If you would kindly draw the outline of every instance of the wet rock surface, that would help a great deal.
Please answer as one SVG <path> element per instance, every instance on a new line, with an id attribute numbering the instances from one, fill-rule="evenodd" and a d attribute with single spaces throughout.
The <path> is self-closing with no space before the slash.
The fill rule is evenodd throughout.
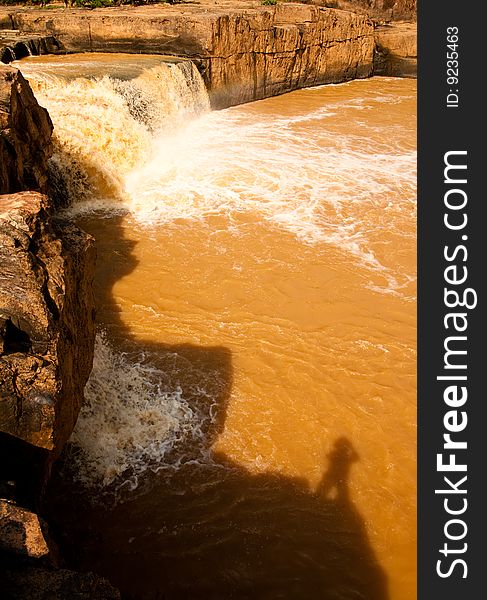
<path id="1" fill-rule="evenodd" d="M 30 56 L 61 53 L 65 50 L 53 36 L 23 35 L 17 30 L 2 30 L 0 27 L 0 63 L 9 63 Z"/>

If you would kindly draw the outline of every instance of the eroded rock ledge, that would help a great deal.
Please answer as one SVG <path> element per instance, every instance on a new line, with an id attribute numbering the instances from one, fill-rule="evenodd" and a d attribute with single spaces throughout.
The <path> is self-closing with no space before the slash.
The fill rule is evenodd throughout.
<path id="1" fill-rule="evenodd" d="M 54 217 L 54 208 L 48 196 L 41 194 L 48 190 L 48 160 L 52 151 L 51 138 L 53 127 L 47 111 L 39 106 L 28 83 L 16 69 L 0 65 L 0 194 L 0 242 L 0 431 L 56 455 L 70 436 L 83 400 L 83 390 L 92 366 L 94 338 L 94 304 L 92 288 L 95 254 L 92 238 L 71 224 L 58 222 Z"/>
<path id="2" fill-rule="evenodd" d="M 378 26 L 375 31 L 376 48 L 374 58 L 374 75 L 410 77 L 416 77 L 417 71 L 417 35 L 416 24 L 405 22 Z"/>
<path id="3" fill-rule="evenodd" d="M 49 213 L 49 201 L 36 191 L 0 196 L 0 430 L 38 447 L 58 453 L 72 433 L 83 399 L 83 390 L 92 366 L 92 347 L 94 336 L 94 306 L 92 286 L 95 255 L 93 239 L 72 224 L 56 222 Z"/>
<path id="4" fill-rule="evenodd" d="M 52 150 L 51 145 L 51 137 L 53 128 L 51 120 L 46 110 L 39 105 L 29 85 L 18 70 L 10 67 L 0 65 L 0 194 L 10 193 L 26 190 L 37 190 L 47 192 L 48 169 L 47 162 Z"/>
<path id="5" fill-rule="evenodd" d="M 34 56 L 48 54 L 64 53 L 64 49 L 62 47 L 53 36 L 41 36 L 32 34 L 27 36 L 23 35 L 17 30 L 10 30 L 6 31 L 0 29 L 0 63 L 7 64 L 20 59 L 33 55 Z"/>
<path id="6" fill-rule="evenodd" d="M 94 51 L 148 53 L 182 56 L 193 59 L 199 66 L 209 90 L 213 107 L 219 108 L 267 97 L 312 85 L 343 81 L 368 76 L 372 73 L 374 49 L 374 24 L 367 16 L 316 6 L 288 3 L 266 8 L 258 2 L 203 3 L 191 5 L 142 7 L 120 7 L 116 9 L 42 11 L 19 9 L 11 12 L 11 23 L 24 34 L 35 34 L 55 37 L 68 52 Z"/>
<path id="7" fill-rule="evenodd" d="M 52 202 L 44 192 L 48 191 L 48 162 L 51 151 L 52 123 L 46 111 L 39 106 L 28 83 L 16 69 L 0 65 L 0 217 L 0 575 L 3 596 L 14 599 L 68 598 L 119 599 L 119 594 L 107 581 L 93 574 L 81 574 L 60 568 L 59 557 L 43 520 L 25 506 L 36 507 L 51 464 L 59 454 L 74 428 L 83 400 L 84 387 L 92 367 L 94 344 L 94 311 L 93 284 L 95 256 L 94 240 L 74 225 L 59 219 Z"/>
<path id="8" fill-rule="evenodd" d="M 121 7 L 88 11 L 80 9 L 42 11 L 28 8 L 0 9 L 0 20 L 17 29 L 22 37 L 36 36 L 48 41 L 52 53 L 94 51 L 163 54 L 190 58 L 197 63 L 203 75 L 214 109 L 272 96 L 312 85 L 340 82 L 372 75 L 416 76 L 416 23 L 389 22 L 399 17 L 413 19 L 416 11 L 416 0 L 357 0 L 330 2 L 322 0 L 309 0 L 310 4 L 280 3 L 276 6 L 263 6 L 259 0 L 202 0 L 194 4 Z M 10 46 L 4 50 L 7 60 Z M 344 10 L 329 9 L 333 6 Z"/>

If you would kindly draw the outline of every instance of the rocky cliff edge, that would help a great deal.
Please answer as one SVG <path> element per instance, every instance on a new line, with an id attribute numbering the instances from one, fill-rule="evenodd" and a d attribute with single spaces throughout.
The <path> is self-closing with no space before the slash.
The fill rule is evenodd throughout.
<path id="1" fill-rule="evenodd" d="M 48 169 L 47 161 L 51 153 L 51 137 L 53 128 L 51 120 L 46 110 L 40 107 L 30 87 L 20 72 L 16 69 L 0 65 L 0 194 L 12 193 L 24 190 L 30 190 L 47 191 Z"/>
<path id="2" fill-rule="evenodd" d="M 29 455 L 29 463 L 41 465 L 52 461 L 59 453 L 72 432 L 83 400 L 83 390 L 92 366 L 94 338 L 94 304 L 92 288 L 95 254 L 93 239 L 73 225 L 59 220 L 48 196 L 48 163 L 51 151 L 52 124 L 47 111 L 39 106 L 28 83 L 16 69 L 0 65 L 0 200 L 0 480 L 22 478 L 21 455 Z"/>
<path id="3" fill-rule="evenodd" d="M 374 49 L 374 24 L 367 16 L 345 11 L 294 3 L 280 3 L 276 6 L 264 6 L 259 2 L 209 2 L 205 0 L 197 4 L 144 6 L 86 11 L 73 9 L 44 11 L 24 9 L 11 10 L 10 18 L 14 26 L 25 35 L 53 36 L 68 52 L 119 52 L 165 54 L 190 58 L 197 63 L 203 75 L 214 109 L 272 96 L 308 86 L 366 77 L 372 73 Z"/>
<path id="4" fill-rule="evenodd" d="M 52 462 L 59 454 L 74 428 L 83 400 L 84 387 L 92 367 L 94 344 L 94 303 L 92 286 L 95 260 L 94 240 L 71 223 L 60 220 L 48 195 L 48 163 L 51 151 L 52 123 L 46 111 L 39 106 L 27 82 L 16 69 L 0 65 L 0 576 L 3 597 L 22 600 L 68 599 L 85 598 L 116 600 L 121 596 L 107 581 L 93 574 L 78 573 L 61 568 L 57 550 L 49 536 L 47 524 L 29 509 L 37 505 Z"/>

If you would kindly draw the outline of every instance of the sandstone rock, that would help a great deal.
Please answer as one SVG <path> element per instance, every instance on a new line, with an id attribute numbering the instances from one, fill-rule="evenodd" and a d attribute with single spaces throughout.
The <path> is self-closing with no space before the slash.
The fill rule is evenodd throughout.
<path id="1" fill-rule="evenodd" d="M 7 552 L 17 556 L 37 559 L 49 557 L 51 551 L 45 538 L 43 529 L 47 527 L 36 514 L 7 501 L 0 499 L 0 552 Z"/>
<path id="2" fill-rule="evenodd" d="M 19 60 L 29 56 L 36 56 L 46 54 L 56 54 L 64 51 L 61 44 L 52 36 L 39 36 L 33 35 L 23 36 L 18 30 L 2 31 L 0 27 L 0 62 L 7 64 L 15 60 Z"/>
<path id="3" fill-rule="evenodd" d="M 222 107 L 251 100 L 260 99 L 296 89 L 318 84 L 336 82 L 369 76 L 372 70 L 371 55 L 373 48 L 372 25 L 368 20 L 351 13 L 292 5 L 279 5 L 273 13 L 259 13 L 234 19 L 230 17 L 220 17 L 213 26 L 214 51 L 208 65 L 209 72 L 207 76 L 212 103 L 216 107 Z"/>
<path id="4" fill-rule="evenodd" d="M 50 118 L 46 110 L 39 106 L 28 83 L 17 69 L 0 65 L 0 194 L 15 192 L 25 190 L 34 190 L 47 191 L 47 162 L 51 152 L 51 137 L 53 126 Z"/>
<path id="5" fill-rule="evenodd" d="M 417 73 L 417 30 L 415 24 L 407 23 L 396 23 L 379 27 L 375 30 L 376 48 L 374 59 L 374 74 L 378 75 L 391 76 L 414 77 Z"/>
<path id="6" fill-rule="evenodd" d="M 83 400 L 83 390 L 92 366 L 94 338 L 94 305 L 92 288 L 95 254 L 92 238 L 71 224 L 60 224 L 50 216 L 47 198 L 34 191 L 0 197 L 0 431 L 19 438 L 33 445 L 58 453 L 72 432 Z"/>
<path id="7" fill-rule="evenodd" d="M 406 20 L 415 21 L 417 13 L 417 0 L 310 0 L 310 3 L 353 11 L 363 14 L 380 21 Z"/>
<path id="8" fill-rule="evenodd" d="M 53 35 L 70 52 L 102 51 L 113 52 L 152 53 L 187 57 L 196 61 L 202 71 L 214 107 L 219 108 L 267 97 L 312 85 L 349 80 L 358 77 L 367 77 L 372 73 L 374 45 L 373 24 L 367 17 L 344 11 L 300 4 L 279 4 L 274 7 L 265 7 L 259 3 L 203 4 L 133 8 L 101 9 L 88 12 L 55 10 L 46 12 L 19 10 L 11 15 L 15 26 L 25 34 Z"/>
<path id="9" fill-rule="evenodd" d="M 0 31 L 5 30 L 10 30 L 13 28 L 13 24 L 11 16 L 7 13 L 8 14 L 1 14 L 0 17 Z"/>

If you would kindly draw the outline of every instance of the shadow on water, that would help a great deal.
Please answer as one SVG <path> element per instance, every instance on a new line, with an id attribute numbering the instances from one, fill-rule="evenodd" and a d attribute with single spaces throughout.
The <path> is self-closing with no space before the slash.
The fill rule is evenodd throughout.
<path id="1" fill-rule="evenodd" d="M 97 297 L 101 316 L 109 315 L 107 328 L 125 347 L 138 348 L 163 365 L 166 356 L 178 354 L 184 364 L 193 365 L 179 382 L 188 398 L 202 369 L 212 372 L 212 402 L 197 407 L 206 423 L 204 440 L 187 440 L 184 447 L 174 450 L 185 457 L 179 468 L 162 470 L 149 476 L 135 494 L 128 493 L 124 502 L 114 505 L 109 502 L 89 504 L 86 493 L 57 471 L 52 480 L 48 496 L 49 517 L 71 567 L 99 572 L 121 589 L 123 597 L 129 599 L 149 599 L 227 600 L 231 599 L 348 600 L 388 600 L 387 580 L 370 544 L 364 522 L 348 494 L 350 467 L 360 459 L 349 439 L 338 438 L 327 458 L 328 464 L 317 490 L 311 491 L 305 479 L 285 477 L 275 473 L 254 474 L 219 453 L 209 454 L 210 449 L 223 430 L 232 383 L 232 358 L 227 348 L 140 343 L 121 320 L 113 293 L 114 283 L 135 269 L 134 243 L 125 236 L 121 217 L 114 216 L 102 223 L 93 220 L 79 223 L 98 237 Z"/>

